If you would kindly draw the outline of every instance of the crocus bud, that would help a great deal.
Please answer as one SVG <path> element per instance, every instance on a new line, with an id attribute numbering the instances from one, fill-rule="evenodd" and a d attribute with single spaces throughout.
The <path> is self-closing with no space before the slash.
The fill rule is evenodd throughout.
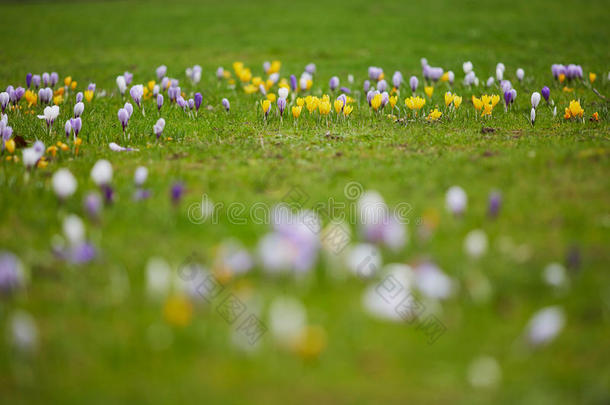
<path id="1" fill-rule="evenodd" d="M 42 75 L 42 81 L 44 86 L 49 86 L 50 84 L 50 77 L 49 73 L 45 72 Z"/>
<path id="2" fill-rule="evenodd" d="M 448 81 L 450 85 L 453 85 L 455 77 L 455 75 L 453 71 L 449 71 L 447 72 L 448 76 Z"/>
<path id="3" fill-rule="evenodd" d="M 52 183 L 53 189 L 56 195 L 62 200 L 73 195 L 76 190 L 77 186 L 77 180 L 68 169 L 62 168 L 55 172 L 52 178 Z"/>
<path id="4" fill-rule="evenodd" d="M 160 111 L 163 105 L 164 99 L 163 95 L 162 94 L 158 94 L 157 97 L 157 103 L 158 111 Z"/>
<path id="5" fill-rule="evenodd" d="M 50 86 L 53 87 L 56 85 L 59 79 L 58 73 L 56 72 L 52 72 L 50 75 Z"/>
<path id="6" fill-rule="evenodd" d="M 501 202 L 502 200 L 500 192 L 496 191 L 490 193 L 488 201 L 488 216 L 492 218 L 498 217 L 497 216 L 501 207 Z"/>
<path id="7" fill-rule="evenodd" d="M 465 211 L 467 204 L 467 196 L 465 192 L 461 187 L 457 186 L 453 186 L 447 191 L 446 198 L 446 207 L 449 211 L 455 215 L 461 215 Z"/>
<path id="8" fill-rule="evenodd" d="M 143 185 L 147 178 L 148 174 L 148 169 L 144 166 L 140 166 L 136 168 L 134 175 L 134 182 L 137 187 L 141 187 Z"/>
<path id="9" fill-rule="evenodd" d="M 510 90 L 511 96 L 511 103 L 512 103 L 516 100 L 517 94 L 517 92 L 514 88 Z"/>
<path id="10" fill-rule="evenodd" d="M 535 108 L 533 108 L 531 109 L 530 118 L 531 124 L 534 125 L 536 116 L 536 112 Z"/>
<path id="11" fill-rule="evenodd" d="M 75 136 L 79 136 L 78 135 L 82 127 L 82 121 L 80 117 L 76 117 L 78 118 L 71 119 L 70 122 L 71 126 Z"/>
<path id="12" fill-rule="evenodd" d="M 77 102 L 74 107 L 74 117 L 76 118 L 81 116 L 84 110 L 84 103 L 82 102 Z"/>
<path id="13" fill-rule="evenodd" d="M 316 72 L 316 66 L 314 63 L 310 63 L 305 67 L 305 71 L 311 75 L 314 75 Z"/>
<path id="14" fill-rule="evenodd" d="M 230 103 L 228 99 L 224 98 L 222 100 L 222 104 L 226 111 L 229 112 L 230 108 Z"/>
<path id="15" fill-rule="evenodd" d="M 531 104 L 533 109 L 537 108 L 541 99 L 541 97 L 540 93 L 536 92 L 533 92 L 531 98 Z"/>
<path id="16" fill-rule="evenodd" d="M 530 320 L 526 328 L 525 335 L 528 342 L 533 346 L 538 346 L 550 343 L 559 333 L 563 328 L 565 324 L 565 315 L 563 310 L 561 307 L 551 306 L 542 309 L 535 313 Z"/>
<path id="17" fill-rule="evenodd" d="M 85 198 L 83 202 L 84 209 L 87 214 L 90 218 L 95 220 L 99 217 L 100 209 L 101 211 L 102 201 L 100 195 L 96 192 L 90 192 Z"/>
<path id="18" fill-rule="evenodd" d="M 123 95 L 125 94 L 127 87 L 127 85 L 124 76 L 118 76 L 116 79 L 116 83 L 120 93 Z"/>
<path id="19" fill-rule="evenodd" d="M 126 84 L 126 85 L 130 85 L 133 79 L 133 74 L 129 72 L 125 71 L 123 76 L 125 80 Z"/>
<path id="20" fill-rule="evenodd" d="M 165 121 L 163 118 L 159 118 L 156 123 L 153 127 L 153 131 L 158 139 L 162 134 L 165 126 Z"/>
<path id="21" fill-rule="evenodd" d="M 167 67 L 164 65 L 162 65 L 158 67 L 157 66 L 156 73 L 158 80 L 160 80 L 165 76 L 167 72 Z"/>
<path id="22" fill-rule="evenodd" d="M 26 85 L 28 89 L 30 88 L 32 81 L 32 77 L 33 77 L 32 73 L 28 73 L 26 76 Z"/>
<path id="23" fill-rule="evenodd" d="M 504 70 L 497 67 L 496 70 L 496 79 L 499 81 L 503 80 L 503 76 Z"/>
<path id="24" fill-rule="evenodd" d="M 464 74 L 468 74 L 469 73 L 473 70 L 473 66 L 472 62 L 468 61 L 463 63 L 463 68 Z"/>
<path id="25" fill-rule="evenodd" d="M 330 80 L 329 83 L 329 87 L 331 91 L 333 91 L 338 88 L 340 82 L 338 77 L 337 76 L 333 76 Z"/>
<path id="26" fill-rule="evenodd" d="M 127 102 L 126 102 L 124 106 L 124 108 L 128 113 L 128 119 L 130 118 L 133 113 L 133 107 L 131 103 Z"/>
<path id="27" fill-rule="evenodd" d="M 194 97 L 195 107 L 197 111 L 199 110 L 203 100 L 203 97 L 201 93 L 197 92 Z"/>
<path id="28" fill-rule="evenodd" d="M 290 78 L 290 87 L 293 92 L 296 92 L 297 90 L 297 80 L 295 75 L 291 75 Z"/>
<path id="29" fill-rule="evenodd" d="M 409 81 L 410 86 L 413 93 L 417 90 L 418 84 L 418 78 L 415 76 L 411 76 L 411 77 Z"/>
<path id="30" fill-rule="evenodd" d="M 403 78 L 401 72 L 397 71 L 395 71 L 393 75 L 392 80 L 393 85 L 395 88 L 399 88 L 402 83 Z"/>
<path id="31" fill-rule="evenodd" d="M 83 94 L 82 92 L 78 92 L 75 97 L 76 103 L 78 103 L 82 102 L 83 98 Z"/>
<path id="32" fill-rule="evenodd" d="M 40 75 L 33 75 L 32 78 L 32 85 L 37 89 L 39 88 L 41 83 L 41 79 Z"/>
<path id="33" fill-rule="evenodd" d="M 112 181 L 113 171 L 112 166 L 108 160 L 101 159 L 96 162 L 92 168 L 90 175 L 95 184 L 99 186 L 108 185 Z"/>
<path id="34" fill-rule="evenodd" d="M 172 185 L 172 186 L 170 190 L 170 196 L 173 204 L 176 205 L 179 203 L 184 193 L 185 188 L 182 182 L 177 182 Z"/>
<path id="35" fill-rule="evenodd" d="M 383 92 L 387 90 L 387 82 L 384 80 L 380 80 L 377 84 L 377 89 L 381 92 Z"/>
<path id="36" fill-rule="evenodd" d="M 287 99 L 279 97 L 277 101 L 278 110 L 279 110 L 281 116 L 283 116 L 283 113 L 286 107 L 286 100 Z"/>
<path id="37" fill-rule="evenodd" d="M 368 92 L 370 89 L 370 82 L 369 80 L 365 80 L 363 84 L 363 88 L 364 92 Z"/>
<path id="38" fill-rule="evenodd" d="M 130 94 L 136 105 L 139 107 L 141 106 L 141 102 L 143 94 L 143 85 L 134 85 L 136 86 L 132 86 L 130 90 Z"/>
<path id="39" fill-rule="evenodd" d="M 66 138 L 69 138 L 70 134 L 72 130 L 72 128 L 70 120 L 67 120 L 65 124 L 65 130 Z"/>
<path id="40" fill-rule="evenodd" d="M 492 87 L 495 82 L 495 80 L 493 76 L 490 76 L 487 81 L 486 84 L 487 87 Z"/>
<path id="41" fill-rule="evenodd" d="M 218 80 L 223 79 L 224 75 L 224 68 L 222 67 L 218 67 L 216 71 L 216 76 Z"/>
<path id="42" fill-rule="evenodd" d="M 126 128 L 129 120 L 129 112 L 124 108 L 122 108 L 118 110 L 118 118 L 122 126 L 123 130 L 124 132 Z"/>
<path id="43" fill-rule="evenodd" d="M 521 82 L 522 80 L 523 82 L 524 74 L 524 70 L 522 68 L 518 68 L 516 72 L 517 79 Z"/>
<path id="44" fill-rule="evenodd" d="M 545 86 L 544 86 L 541 91 L 542 97 L 544 97 L 545 101 L 548 103 L 550 95 L 550 91 L 549 87 Z"/>

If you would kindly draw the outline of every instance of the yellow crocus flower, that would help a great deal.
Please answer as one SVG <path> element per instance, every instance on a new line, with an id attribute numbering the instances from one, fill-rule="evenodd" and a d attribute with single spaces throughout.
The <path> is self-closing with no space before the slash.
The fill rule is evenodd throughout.
<path id="1" fill-rule="evenodd" d="M 48 162 L 44 156 L 40 158 L 37 164 L 37 167 L 40 168 L 46 168 L 48 166 Z"/>
<path id="2" fill-rule="evenodd" d="M 59 95 L 63 95 L 65 91 L 65 88 L 64 87 L 60 87 L 59 89 L 54 92 L 55 97 L 56 96 Z"/>
<path id="3" fill-rule="evenodd" d="M 259 87 L 262 82 L 262 78 L 258 76 L 252 78 L 252 84 L 255 86 Z"/>
<path id="4" fill-rule="evenodd" d="M 168 298 L 165 303 L 163 309 L 163 315 L 166 322 L 174 326 L 183 327 L 187 326 L 191 323 L 193 312 L 193 305 L 189 299 L 182 295 L 175 295 Z"/>
<path id="5" fill-rule="evenodd" d="M 237 61 L 233 63 L 233 68 L 236 74 L 239 76 L 239 72 L 240 72 L 243 70 L 244 66 L 243 62 L 241 62 Z"/>
<path id="6" fill-rule="evenodd" d="M 27 102 L 30 107 L 33 105 L 37 104 L 37 96 L 33 91 L 29 90 L 28 89 L 25 93 L 25 98 Z"/>
<path id="7" fill-rule="evenodd" d="M 313 82 L 310 78 L 308 81 L 307 79 L 306 85 L 306 89 L 309 90 L 310 90 L 313 84 Z"/>
<path id="8" fill-rule="evenodd" d="M 299 97 L 296 100 L 296 104 L 301 107 L 304 105 L 305 101 L 303 98 Z"/>
<path id="9" fill-rule="evenodd" d="M 595 73 L 591 72 L 589 74 L 589 79 L 590 83 L 594 83 L 597 77 L 597 75 Z"/>
<path id="10" fill-rule="evenodd" d="M 323 99 L 319 104 L 318 106 L 319 112 L 322 115 L 327 115 L 330 113 L 331 107 L 330 101 L 326 100 Z"/>
<path id="11" fill-rule="evenodd" d="M 71 85 L 72 80 L 71 76 L 67 76 L 69 77 L 64 78 L 64 83 L 66 87 Z"/>
<path id="12" fill-rule="evenodd" d="M 459 108 L 462 102 L 462 97 L 460 96 L 454 95 L 453 100 L 454 107 L 457 109 Z"/>
<path id="13" fill-rule="evenodd" d="M 14 152 L 15 148 L 15 143 L 14 139 L 11 138 L 5 142 L 5 147 L 7 151 L 11 154 Z"/>
<path id="14" fill-rule="evenodd" d="M 84 98 L 85 98 L 87 102 L 91 102 L 92 98 L 93 100 L 94 92 L 91 90 L 88 90 L 84 91 Z"/>
<path id="15" fill-rule="evenodd" d="M 57 96 L 56 95 L 53 99 L 54 104 L 57 105 L 62 104 L 64 100 L 63 96 L 61 95 Z"/>
<path id="16" fill-rule="evenodd" d="M 345 117 L 349 116 L 353 110 L 353 106 L 347 105 L 344 108 L 343 113 Z"/>
<path id="17" fill-rule="evenodd" d="M 472 98 L 472 102 L 476 110 L 479 111 L 482 109 L 483 105 L 483 103 L 481 99 L 476 97 L 473 94 Z"/>
<path id="18" fill-rule="evenodd" d="M 436 121 L 442 116 L 442 112 L 440 112 L 436 107 L 434 110 L 430 111 L 429 116 L 428 114 L 427 120 L 431 122 Z"/>
<path id="19" fill-rule="evenodd" d="M 389 103 L 391 106 L 393 110 L 397 102 L 398 98 L 397 96 L 393 96 L 389 97 Z"/>
<path id="20" fill-rule="evenodd" d="M 483 107 L 484 107 L 481 116 L 485 116 L 486 115 L 491 116 L 492 114 L 493 107 L 492 104 L 484 104 Z"/>
<path id="21" fill-rule="evenodd" d="M 444 72 L 440 79 L 441 82 L 445 82 L 449 81 L 449 74 L 448 72 Z"/>
<path id="22" fill-rule="evenodd" d="M 76 89 L 77 85 L 77 81 L 72 81 L 71 86 L 70 86 L 72 90 Z"/>
<path id="23" fill-rule="evenodd" d="M 560 74 L 558 78 L 560 83 L 563 83 L 565 81 L 566 77 L 566 75 L 562 73 L 563 74 Z"/>
<path id="24" fill-rule="evenodd" d="M 371 107 L 376 111 L 378 110 L 381 105 L 382 101 L 382 96 L 381 94 L 377 94 L 372 98 L 371 103 Z"/>
<path id="25" fill-rule="evenodd" d="M 578 117 L 582 118 L 584 113 L 584 111 L 581 106 L 579 102 L 580 101 L 572 100 L 569 105 L 569 110 L 572 117 Z"/>
<path id="26" fill-rule="evenodd" d="M 267 116 L 271 108 L 271 101 L 267 99 L 261 101 L 261 104 L 263 112 L 264 115 Z"/>
<path id="27" fill-rule="evenodd" d="M 343 100 L 338 99 L 334 101 L 334 107 L 335 111 L 337 114 L 341 113 L 342 110 L 344 106 Z"/>
<path id="28" fill-rule="evenodd" d="M 238 77 L 239 75 L 240 80 L 245 83 L 250 81 L 252 78 L 252 74 L 249 68 L 247 68 L 240 71 Z"/>
<path id="29" fill-rule="evenodd" d="M 295 119 L 299 117 L 301 113 L 302 109 L 302 106 L 300 105 L 298 106 L 293 106 L 292 109 L 292 114 Z"/>
<path id="30" fill-rule="evenodd" d="M 446 92 L 444 96 L 444 99 L 446 107 L 447 107 L 452 103 L 454 96 L 450 93 L 452 92 Z"/>
<path id="31" fill-rule="evenodd" d="M 309 112 L 309 113 L 313 113 L 316 109 L 318 105 L 320 100 L 316 97 L 310 96 L 306 96 L 305 101 L 306 107 Z"/>
<path id="32" fill-rule="evenodd" d="M 274 102 L 276 101 L 276 97 L 275 93 L 269 93 L 267 96 L 267 100 L 268 100 L 273 103 Z"/>
<path id="33" fill-rule="evenodd" d="M 491 97 L 488 95 L 485 94 L 481 96 L 481 100 L 483 104 L 490 104 L 491 102 Z"/>
<path id="34" fill-rule="evenodd" d="M 149 81 L 147 85 L 148 85 L 148 90 L 152 92 L 154 89 L 154 87 L 156 83 L 154 80 L 150 80 L 152 81 Z"/>
<path id="35" fill-rule="evenodd" d="M 492 95 L 491 100 L 492 108 L 496 108 L 495 107 L 500 100 L 500 99 L 499 95 Z"/>
<path id="36" fill-rule="evenodd" d="M 51 156 L 55 157 L 58 149 L 57 146 L 53 145 L 51 145 L 46 149 L 46 153 L 50 153 L 51 155 Z"/>
<path id="37" fill-rule="evenodd" d="M 275 61 L 272 61 L 270 67 L 268 71 L 268 74 L 278 73 L 281 67 L 281 62 L 277 60 L 273 60 Z"/>
<path id="38" fill-rule="evenodd" d="M 425 86 L 424 89 L 426 95 L 430 98 L 432 97 L 434 91 L 434 87 L 432 86 Z"/>
<path id="39" fill-rule="evenodd" d="M 244 90 L 246 94 L 252 94 L 257 92 L 259 88 L 251 84 L 247 84 L 249 85 L 244 86 Z"/>

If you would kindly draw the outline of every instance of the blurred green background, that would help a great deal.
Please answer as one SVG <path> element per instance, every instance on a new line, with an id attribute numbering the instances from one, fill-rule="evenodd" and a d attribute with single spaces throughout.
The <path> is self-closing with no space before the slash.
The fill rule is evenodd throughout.
<path id="1" fill-rule="evenodd" d="M 120 132 L 116 114 L 118 99 L 99 99 L 85 109 L 83 156 L 64 159 L 24 181 L 23 166 L 2 162 L 0 247 L 17 253 L 32 275 L 26 291 L 0 301 L 0 325 L 5 336 L 7 315 L 16 308 L 26 308 L 38 322 L 40 347 L 36 355 L 22 357 L 3 339 L 0 348 L 0 395 L 5 403 L 126 403 L 130 402 L 289 403 L 609 403 L 610 298 L 608 214 L 609 180 L 607 105 L 582 86 L 569 95 L 552 86 L 560 113 L 571 97 L 583 98 L 587 117 L 596 110 L 606 119 L 598 124 L 557 123 L 546 109 L 536 130 L 527 125 L 529 92 L 552 82 L 551 63 L 576 63 L 598 74 L 598 87 L 607 96 L 610 55 L 607 1 L 357 1 L 79 2 L 21 2 L 0 4 L 0 87 L 23 82 L 27 72 L 59 71 L 60 77 L 71 75 L 82 87 L 91 81 L 111 93 L 117 75 L 129 69 L 138 84 L 153 79 L 156 66 L 166 63 L 170 75 L 186 83 L 184 68 L 199 63 L 203 68 L 203 82 L 186 90 L 204 92 L 204 103 L 217 107 L 194 124 L 176 110 L 168 111 L 168 133 L 178 141 L 147 149 L 154 113 L 130 123 L 141 153 L 117 156 L 106 147 Z M 305 303 L 310 321 L 326 329 L 327 346 L 317 359 L 307 360 L 277 348 L 267 335 L 258 351 L 247 355 L 230 344 L 231 329 L 213 309 L 197 307 L 191 325 L 179 329 L 163 324 L 161 305 L 146 298 L 144 269 L 150 256 L 162 256 L 175 267 L 196 251 L 209 266 L 219 241 L 236 236 L 251 250 L 269 227 L 254 224 L 234 225 L 222 217 L 218 225 L 193 225 L 187 218 L 187 207 L 205 193 L 218 202 L 275 203 L 295 185 L 307 191 L 313 202 L 341 197 L 349 180 L 379 191 L 391 206 L 406 201 L 414 207 L 413 219 L 437 212 L 441 223 L 431 240 L 419 240 L 415 223 L 408 226 L 413 240 L 399 253 L 384 252 L 384 261 L 413 263 L 429 256 L 462 285 L 459 293 L 443 305 L 442 319 L 448 330 L 433 346 L 411 326 L 384 323 L 365 316 L 360 300 L 365 284 L 359 280 L 337 281 L 328 276 L 329 264 L 322 262 L 305 282 L 249 275 L 244 282 L 263 297 L 264 305 L 280 294 L 295 295 Z M 336 140 L 325 137 L 327 129 L 309 125 L 299 129 L 262 124 L 253 99 L 218 86 L 213 73 L 239 59 L 260 74 L 263 60 L 281 59 L 283 76 L 300 73 L 307 62 L 317 63 L 315 85 L 325 89 L 331 75 L 354 74 L 359 87 L 369 65 L 383 66 L 387 76 L 399 69 L 405 77 L 421 74 L 420 57 L 454 72 L 460 82 L 462 62 L 471 60 L 481 81 L 495 73 L 496 62 L 504 62 L 513 82 L 515 68 L 524 67 L 527 78 L 514 114 L 494 117 L 495 133 L 483 135 L 480 122 L 464 117 L 434 126 L 397 127 L 388 121 L 372 123 L 364 113 L 355 116 L 353 124 L 330 129 Z M 113 162 L 118 202 L 104 211 L 101 224 L 86 225 L 102 254 L 94 264 L 82 267 L 66 265 L 54 259 L 49 247 L 67 212 L 82 214 L 82 196 L 94 187 L 88 176 L 92 164 L 102 156 Z M 567 326 L 552 345 L 539 350 L 523 349 L 517 341 L 532 313 L 546 305 L 560 305 L 566 310 Z M 583 261 L 572 274 L 570 292 L 558 295 L 542 282 L 541 271 L 550 262 L 563 262 L 574 247 Z M 472 360 L 483 355 L 493 356 L 503 369 L 499 386 L 482 390 L 471 387 L 466 376 Z M 80 181 L 77 196 L 61 206 L 50 190 L 50 172 L 68 166 Z M 490 252 L 476 263 L 463 255 L 463 237 L 473 228 L 483 228 L 490 237 Z M 444 192 L 455 183 L 463 186 L 469 195 L 468 212 L 461 221 L 444 212 Z M 133 170 L 139 165 L 149 166 L 152 198 L 141 204 L 131 202 Z M 491 298 L 480 304 L 469 295 L 468 279 L 483 273 L 493 286 Z M 11 126 L 28 140 L 45 136 L 35 118 L 10 118 Z M 488 193 L 499 188 L 505 201 L 497 222 L 486 219 Z M 188 191 L 182 206 L 171 207 L 167 191 L 173 180 L 184 180 Z M 170 334 L 172 345 L 160 351 L 150 342 L 151 324 Z M 219 114 L 219 99 L 228 96 L 234 106 L 232 115 Z M 127 276 L 129 288 L 121 294 L 113 281 L 117 274 Z M 509 240 L 526 255 L 507 252 L 500 242 Z M 468 100 L 471 90 L 457 89 Z M 440 88 L 435 103 L 442 103 Z"/>

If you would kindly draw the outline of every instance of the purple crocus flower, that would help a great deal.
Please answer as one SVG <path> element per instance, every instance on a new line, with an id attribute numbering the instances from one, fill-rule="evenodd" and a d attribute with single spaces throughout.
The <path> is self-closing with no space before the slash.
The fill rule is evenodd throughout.
<path id="1" fill-rule="evenodd" d="M 164 65 L 160 65 L 162 66 L 157 67 L 156 71 L 156 75 L 159 81 L 160 80 L 166 76 L 167 71 L 167 67 Z"/>
<path id="2" fill-rule="evenodd" d="M 42 75 L 42 81 L 44 86 L 49 86 L 50 82 L 50 77 L 49 73 L 45 72 Z"/>
<path id="3" fill-rule="evenodd" d="M 409 82 L 411 89 L 413 93 L 417 90 L 418 84 L 418 78 L 415 76 L 411 76 Z"/>
<path id="4" fill-rule="evenodd" d="M 363 84 L 363 88 L 364 92 L 368 92 L 370 89 L 371 85 L 369 80 L 365 80 Z"/>
<path id="5" fill-rule="evenodd" d="M 82 121 L 80 117 L 76 117 L 78 118 L 74 118 L 70 119 L 70 124 L 74 133 L 75 137 L 77 137 L 82 127 Z"/>
<path id="6" fill-rule="evenodd" d="M 71 119 L 70 119 L 66 121 L 64 129 L 65 129 L 66 138 L 69 138 L 70 134 L 72 130 L 71 121 Z"/>
<path id="7" fill-rule="evenodd" d="M 157 97 L 157 105 L 159 113 L 162 107 L 164 102 L 164 98 L 162 94 L 158 94 Z"/>
<path id="8" fill-rule="evenodd" d="M 15 105 L 18 103 L 25 93 L 25 89 L 22 87 L 17 87 L 14 91 L 10 93 L 10 98 L 14 105 Z"/>
<path id="9" fill-rule="evenodd" d="M 387 82 L 384 80 L 380 80 L 377 84 L 377 88 L 380 92 L 384 92 L 386 91 L 388 86 L 387 87 Z"/>
<path id="10" fill-rule="evenodd" d="M 131 103 L 127 102 L 124 104 L 124 108 L 128 113 L 128 118 L 129 120 L 133 113 L 133 107 Z"/>
<path id="11" fill-rule="evenodd" d="M 84 209 L 87 214 L 91 219 L 95 220 L 99 218 L 100 210 L 101 212 L 102 201 L 99 194 L 95 192 L 88 193 L 83 202 Z"/>
<path id="12" fill-rule="evenodd" d="M 366 95 L 367 101 L 369 105 L 370 106 L 371 106 L 371 102 L 374 97 L 376 93 L 374 90 L 369 90 Z"/>
<path id="13" fill-rule="evenodd" d="M 223 79 L 224 75 L 224 68 L 222 67 L 218 67 L 216 71 L 216 76 L 218 80 L 219 80 Z"/>
<path id="14" fill-rule="evenodd" d="M 52 72 L 50 75 L 50 86 L 53 87 L 56 85 L 59 80 L 59 77 L 57 72 Z"/>
<path id="15" fill-rule="evenodd" d="M 122 108 L 118 110 L 118 118 L 122 126 L 124 134 L 128 124 L 129 118 L 129 112 L 124 108 Z"/>
<path id="16" fill-rule="evenodd" d="M 9 293 L 19 288 L 24 283 L 24 276 L 21 263 L 15 255 L 9 252 L 4 251 L 0 253 L 0 293 Z"/>
<path id="17" fill-rule="evenodd" d="M 37 89 L 39 88 L 41 83 L 41 79 L 40 75 L 37 74 L 32 76 L 32 83 L 36 90 Z"/>
<path id="18" fill-rule="evenodd" d="M 307 66 L 306 64 L 305 71 L 308 73 L 313 76 L 316 72 L 316 65 L 313 63 L 309 63 Z"/>
<path id="19" fill-rule="evenodd" d="M 179 204 L 180 201 L 184 193 L 185 189 L 185 188 L 182 182 L 175 182 L 171 187 L 170 192 L 170 196 L 173 204 L 175 205 Z"/>
<path id="20" fill-rule="evenodd" d="M 296 92 L 297 90 L 297 79 L 295 75 L 293 73 L 290 77 L 290 85 L 292 92 Z"/>
<path id="21" fill-rule="evenodd" d="M 129 72 L 125 71 L 123 76 L 125 80 L 126 84 L 126 85 L 130 85 L 133 79 L 133 74 Z"/>
<path id="22" fill-rule="evenodd" d="M 33 77 L 32 73 L 28 73 L 26 76 L 26 85 L 28 89 L 30 88 L 32 81 L 32 77 Z"/>
<path id="23" fill-rule="evenodd" d="M 338 87 L 340 82 L 338 77 L 337 76 L 333 76 L 330 80 L 329 83 L 329 87 L 331 91 L 333 91 Z"/>
<path id="24" fill-rule="evenodd" d="M 345 94 L 351 94 L 351 90 L 348 88 L 343 86 L 343 87 L 340 88 L 340 91 Z"/>
<path id="25" fill-rule="evenodd" d="M 153 130 L 158 140 L 161 135 L 162 135 L 165 125 L 165 121 L 163 118 L 159 118 L 156 123 L 153 127 Z"/>
<path id="26" fill-rule="evenodd" d="M 394 87 L 398 89 L 402 83 L 403 79 L 403 77 L 400 71 L 395 71 L 392 78 L 392 82 Z"/>
<path id="27" fill-rule="evenodd" d="M 514 88 L 510 90 L 511 96 L 511 103 L 514 103 L 516 99 L 517 93 L 516 88 L 515 90 Z"/>
<path id="28" fill-rule="evenodd" d="M 91 261 L 95 258 L 96 254 L 96 249 L 92 244 L 85 242 L 81 242 L 74 246 L 70 249 L 67 256 L 67 260 L 74 264 L 83 264 L 87 263 Z"/>
<path id="29" fill-rule="evenodd" d="M 185 99 L 180 95 L 179 95 L 176 100 L 177 105 L 184 110 L 186 109 L 187 105 L 187 103 Z"/>
<path id="30" fill-rule="evenodd" d="M 508 107 L 512 100 L 512 92 L 509 90 L 504 92 L 504 96 L 505 106 Z"/>
<path id="31" fill-rule="evenodd" d="M 278 110 L 279 110 L 281 116 L 283 117 L 283 113 L 285 109 L 287 104 L 285 99 L 280 97 L 277 101 Z"/>
<path id="32" fill-rule="evenodd" d="M 78 92 L 76 95 L 76 103 L 82 102 L 83 98 L 83 94 L 82 92 Z"/>
<path id="33" fill-rule="evenodd" d="M 91 91 L 95 92 L 96 88 L 96 84 L 94 83 L 89 83 L 88 88 L 89 91 Z"/>
<path id="34" fill-rule="evenodd" d="M 501 202 L 502 198 L 500 192 L 495 191 L 490 193 L 489 197 L 488 206 L 488 213 L 489 217 L 493 218 L 497 217 L 498 214 L 501 206 Z"/>
<path id="35" fill-rule="evenodd" d="M 170 83 L 169 78 L 165 77 L 161 80 L 161 89 L 164 91 L 169 88 L 168 87 L 169 83 Z"/>
<path id="36" fill-rule="evenodd" d="M 136 105 L 140 108 L 141 106 L 141 102 L 143 94 L 143 85 L 133 85 L 130 90 L 130 94 Z"/>
<path id="37" fill-rule="evenodd" d="M 230 103 L 228 99 L 224 98 L 222 100 L 222 104 L 226 111 L 229 112 L 230 108 Z"/>
<path id="38" fill-rule="evenodd" d="M 550 91 L 549 87 L 545 86 L 541 89 L 541 93 L 547 103 L 548 103 L 550 95 Z"/>
<path id="39" fill-rule="evenodd" d="M 198 112 L 202 104 L 203 98 L 202 94 L 199 92 L 197 92 L 194 97 L 195 107 Z"/>

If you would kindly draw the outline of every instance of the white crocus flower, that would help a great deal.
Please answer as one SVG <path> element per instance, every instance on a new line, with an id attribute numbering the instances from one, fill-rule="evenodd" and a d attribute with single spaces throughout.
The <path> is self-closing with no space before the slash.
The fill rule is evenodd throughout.
<path id="1" fill-rule="evenodd" d="M 64 199 L 73 195 L 76 190 L 77 186 L 77 181 L 70 171 L 66 168 L 62 168 L 55 172 L 52 178 L 52 183 L 53 189 L 55 193 L 59 198 Z"/>
<path id="2" fill-rule="evenodd" d="M 557 306 L 551 306 L 542 309 L 535 313 L 529 322 L 526 331 L 526 336 L 529 342 L 533 345 L 542 345 L 551 342 L 563 328 L 565 324 L 565 317 L 563 309 Z"/>
<path id="3" fill-rule="evenodd" d="M 52 125 L 59 114 L 59 106 L 55 105 L 53 106 L 47 106 L 43 111 L 43 115 L 40 115 L 36 116 L 40 119 L 44 119 L 45 120 L 50 131 Z"/>
<path id="4" fill-rule="evenodd" d="M 279 99 L 280 98 L 286 99 L 288 95 L 289 92 L 287 88 L 283 87 L 278 90 Z"/>
<path id="5" fill-rule="evenodd" d="M 121 94 L 122 95 L 124 95 L 127 89 L 127 85 L 124 76 L 118 76 L 116 79 L 116 83 Z"/>
<path id="6" fill-rule="evenodd" d="M 461 187 L 457 186 L 453 186 L 447 191 L 446 198 L 446 208 L 452 213 L 456 215 L 462 214 L 465 210 L 467 205 L 467 196 L 465 192 Z"/>
<path id="7" fill-rule="evenodd" d="M 486 83 L 487 87 L 490 87 L 494 85 L 495 81 L 496 80 L 492 77 L 494 76 L 490 76 L 487 81 Z"/>
<path id="8" fill-rule="evenodd" d="M 533 108 L 531 109 L 530 118 L 531 124 L 534 125 L 536 117 L 536 112 L 535 108 Z"/>
<path id="9" fill-rule="evenodd" d="M 531 104 L 534 109 L 539 105 L 541 98 L 541 94 L 538 92 L 533 92 L 531 98 Z"/>
<path id="10" fill-rule="evenodd" d="M 524 77 L 524 70 L 522 68 L 518 68 L 516 72 L 516 75 L 519 81 L 523 81 Z"/>
<path id="11" fill-rule="evenodd" d="M 468 61 L 463 63 L 463 70 L 465 74 L 466 74 L 470 73 L 473 69 L 473 65 L 471 61 Z"/>
<path id="12" fill-rule="evenodd" d="M 145 181 L 146 181 L 148 174 L 148 170 L 145 166 L 140 166 L 136 168 L 134 175 L 134 181 L 137 187 L 142 186 Z"/>
<path id="13" fill-rule="evenodd" d="M 76 118 L 81 116 L 84 110 L 84 104 L 83 102 L 79 102 L 75 104 L 74 109 L 74 117 Z"/>
<path id="14" fill-rule="evenodd" d="M 112 180 L 113 172 L 112 166 L 109 161 L 103 159 L 99 159 L 94 165 L 91 171 L 91 177 L 95 183 L 99 186 L 105 185 L 109 184 Z"/>

